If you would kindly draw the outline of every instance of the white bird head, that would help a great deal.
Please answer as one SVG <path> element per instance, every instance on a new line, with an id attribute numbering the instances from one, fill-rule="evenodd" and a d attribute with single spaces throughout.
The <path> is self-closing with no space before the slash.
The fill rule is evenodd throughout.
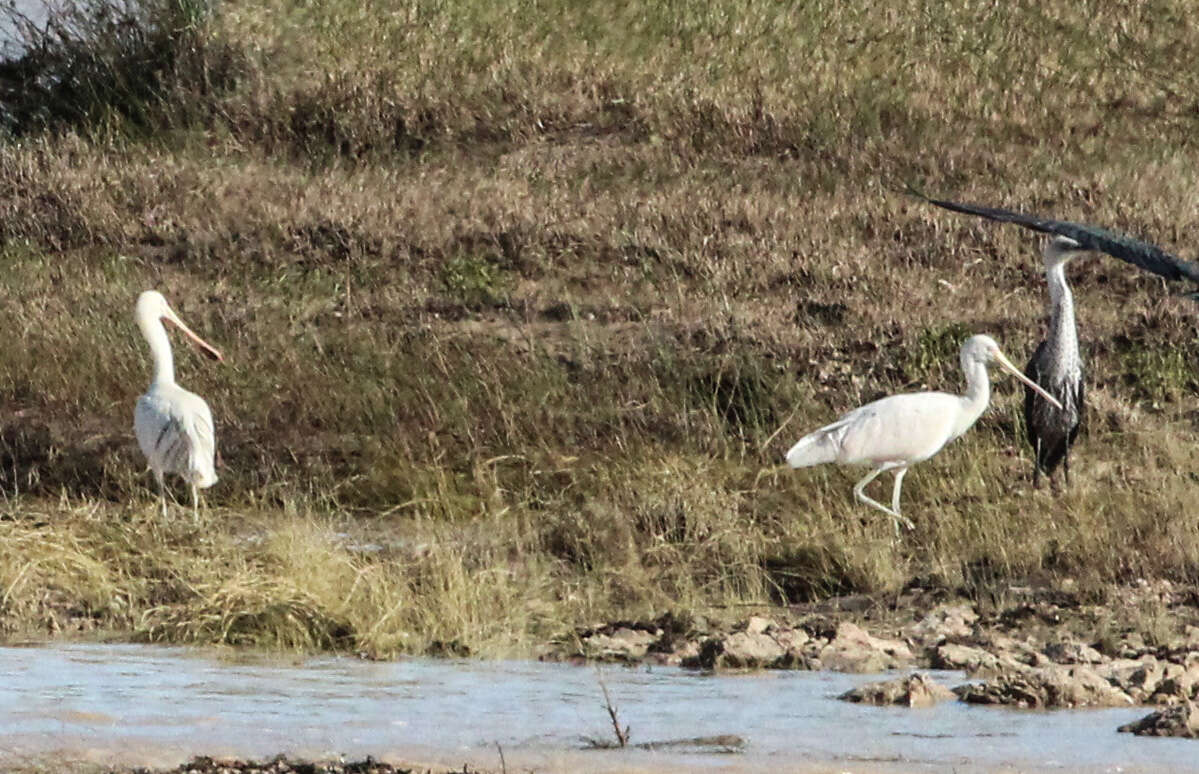
<path id="1" fill-rule="evenodd" d="M 1043 250 L 1043 257 L 1047 269 L 1066 263 L 1073 258 L 1087 250 L 1075 240 L 1065 236 L 1057 235 L 1048 241 Z"/>
<path id="2" fill-rule="evenodd" d="M 1060 402 L 1027 377 L 1003 354 L 995 340 L 989 336 L 980 334 L 972 336 L 964 343 L 961 349 L 961 363 L 963 370 L 969 373 L 973 366 L 979 364 L 985 366 L 993 362 L 1009 372 L 1060 410 L 1062 406 Z"/>
<path id="3" fill-rule="evenodd" d="M 162 294 L 153 290 L 146 290 L 140 294 L 137 301 L 135 315 L 139 324 L 144 330 L 146 325 L 154 321 L 166 320 L 176 326 L 185 335 L 208 357 L 219 362 L 223 360 L 221 353 L 196 334 L 178 317 Z"/>

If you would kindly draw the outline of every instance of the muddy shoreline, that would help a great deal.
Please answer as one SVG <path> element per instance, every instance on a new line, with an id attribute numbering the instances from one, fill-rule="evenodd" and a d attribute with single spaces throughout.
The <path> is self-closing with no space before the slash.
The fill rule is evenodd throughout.
<path id="1" fill-rule="evenodd" d="M 353 761 L 312 761 L 280 755 L 267 760 L 257 760 L 234 758 L 217 758 L 206 756 L 200 756 L 160 774 L 416 774 L 420 772 L 446 772 L 450 774 L 484 774 L 481 770 L 464 765 L 456 770 L 434 769 L 393 764 L 370 757 Z M 152 769 L 136 768 L 131 770 L 130 774 L 151 774 Z"/>
<path id="2" fill-rule="evenodd" d="M 1034 709 L 1143 706 L 1171 709 L 1119 730 L 1156 735 L 1199 736 L 1199 712 L 1192 712 L 1199 689 L 1199 591 L 1194 587 L 1162 581 L 1083 594 L 1072 590 L 1010 587 L 998 601 L 983 605 L 942 591 L 914 590 L 891 596 L 854 595 L 748 617 L 726 626 L 668 616 L 649 622 L 619 622 L 576 632 L 575 641 L 558 643 L 541 657 L 582 662 L 652 663 L 720 672 L 759 669 L 797 669 L 886 674 L 892 678 L 841 698 L 854 701 L 918 706 L 942 699 Z M 964 671 L 968 679 L 951 686 L 940 686 L 913 672 L 928 669 Z"/>

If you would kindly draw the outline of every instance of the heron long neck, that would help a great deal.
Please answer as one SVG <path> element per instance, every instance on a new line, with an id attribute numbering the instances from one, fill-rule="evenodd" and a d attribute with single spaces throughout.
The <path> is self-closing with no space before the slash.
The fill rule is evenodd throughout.
<path id="1" fill-rule="evenodd" d="M 1051 316 L 1046 346 L 1051 362 L 1058 363 L 1067 368 L 1078 368 L 1080 359 L 1072 295 L 1065 276 L 1065 262 L 1049 266 L 1046 273 L 1051 305 Z"/>
<path id="2" fill-rule="evenodd" d="M 963 363 L 967 384 L 966 391 L 960 398 L 963 403 L 963 410 L 957 420 L 954 430 L 953 437 L 959 436 L 971 427 L 986 409 L 989 403 L 991 390 L 989 375 L 985 364 L 976 360 L 968 363 Z"/>
<path id="3" fill-rule="evenodd" d="M 138 323 L 144 338 L 149 346 L 154 366 L 153 385 L 171 384 L 175 383 L 172 352 L 166 330 L 160 318 L 155 317 L 139 317 Z"/>

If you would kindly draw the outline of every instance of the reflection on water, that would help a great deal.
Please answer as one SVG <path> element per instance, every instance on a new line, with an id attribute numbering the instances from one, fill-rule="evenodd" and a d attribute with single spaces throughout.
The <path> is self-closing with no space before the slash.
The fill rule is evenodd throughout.
<path id="1" fill-rule="evenodd" d="M 0 757 L 58 750 L 133 750 L 143 746 L 173 750 L 180 760 L 193 754 L 235 754 L 259 757 L 284 751 L 307 755 L 385 756 L 410 749 L 435 750 L 464 755 L 502 748 L 511 753 L 577 750 L 583 737 L 608 738 L 612 735 L 595 670 L 556 664 L 411 659 L 381 664 L 331 656 L 284 662 L 262 658 L 232 662 L 188 649 L 129 645 L 67 644 L 0 648 Z M 736 733 L 747 740 L 746 752 L 732 757 L 660 750 L 649 760 L 684 769 L 735 766 L 744 771 L 804 762 L 859 766 L 860 762 L 898 762 L 903 770 L 941 771 L 1000 770 L 1184 771 L 1195 765 L 1199 742 L 1143 738 L 1116 733 L 1116 726 L 1148 713 L 1144 708 L 1043 713 L 976 707 L 950 701 L 929 709 L 879 708 L 837 701 L 836 694 L 877 677 L 805 672 L 769 672 L 732 676 L 707 676 L 672 668 L 608 668 L 602 674 L 623 722 L 631 727 L 633 742 Z M 961 676 L 941 675 L 947 683 Z"/>

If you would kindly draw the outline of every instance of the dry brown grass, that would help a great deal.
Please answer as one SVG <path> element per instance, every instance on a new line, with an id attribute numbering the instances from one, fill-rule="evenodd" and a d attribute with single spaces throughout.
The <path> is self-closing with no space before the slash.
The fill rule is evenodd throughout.
<path id="1" fill-rule="evenodd" d="M 1042 335 L 1045 297 L 1036 241 L 1025 233 L 933 210 L 895 192 L 907 179 L 948 195 L 1130 230 L 1185 254 L 1199 215 L 1193 78 L 1195 21 L 1181 4 L 1003 6 L 900 2 L 787 10 L 772 3 L 594 7 L 579 3 L 478 5 L 465 1 L 397 10 L 380 3 L 230 6 L 203 30 L 235 77 L 204 94 L 174 81 L 156 132 L 124 132 L 114 123 L 61 126 L 0 144 L 0 328 L 9 334 L 0 352 L 0 482 L 8 498 L 0 528 L 0 616 L 10 633 L 81 622 L 157 639 L 359 649 L 378 654 L 435 649 L 520 652 L 577 624 L 843 591 L 893 589 L 917 577 L 981 593 L 1002 583 L 1077 578 L 1093 585 L 1153 576 L 1193 581 L 1199 554 L 1194 396 L 1199 383 L 1195 304 L 1106 257 L 1072 266 L 1093 408 L 1069 493 L 1032 492 L 1013 384 L 1000 381 L 992 409 L 969 435 L 907 477 L 903 506 L 918 528 L 896 543 L 886 520 L 850 501 L 855 470 L 774 470 L 789 442 L 844 410 L 892 391 L 961 388 L 955 350 L 968 332 L 992 333 L 1018 362 Z M 213 405 L 223 466 L 201 528 L 158 521 L 128 425 L 148 370 L 129 312 L 137 291 L 159 287 L 191 325 L 226 353 L 226 367 L 178 354 L 180 380 Z M 337 531 L 385 548 L 353 550 Z"/>

